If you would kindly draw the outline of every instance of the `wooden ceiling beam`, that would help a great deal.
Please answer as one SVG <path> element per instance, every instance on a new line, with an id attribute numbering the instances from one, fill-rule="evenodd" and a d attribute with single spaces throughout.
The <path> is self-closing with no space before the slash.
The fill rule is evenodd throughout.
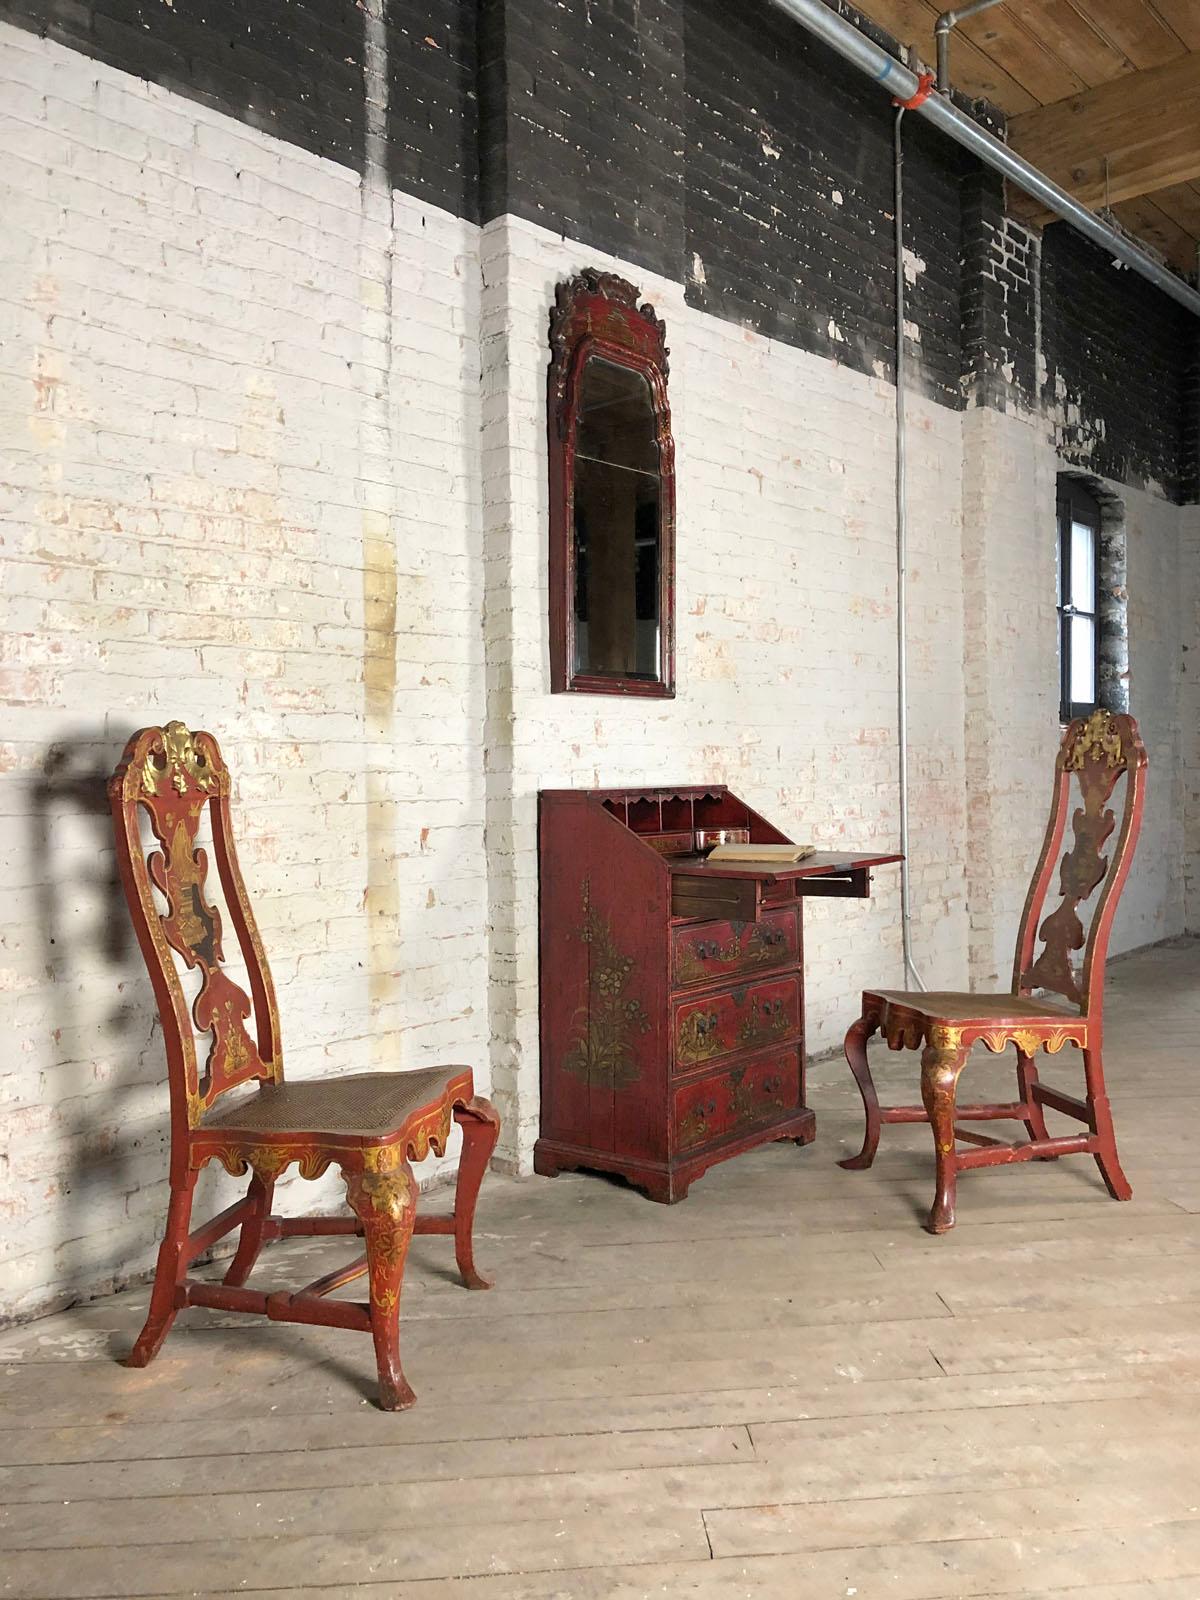
<path id="1" fill-rule="evenodd" d="M 1200 54 L 1199 50 L 1153 69 L 1127 76 L 1009 119 L 1009 141 L 1012 148 L 1084 203 L 1093 207 L 1132 199 L 1152 191 L 1200 177 Z M 1014 188 L 1010 196 L 1011 210 L 1021 220 L 1040 224 L 1051 215 Z"/>

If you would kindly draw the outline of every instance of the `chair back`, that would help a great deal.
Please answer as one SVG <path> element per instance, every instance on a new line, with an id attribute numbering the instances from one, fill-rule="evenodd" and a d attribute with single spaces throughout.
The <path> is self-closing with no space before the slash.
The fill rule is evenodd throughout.
<path id="1" fill-rule="evenodd" d="M 277 1010 L 272 981 L 237 860 L 230 817 L 230 777 L 214 738 L 204 731 L 193 734 L 179 721 L 144 729 L 131 737 L 108 787 L 122 885 L 154 989 L 164 1030 L 174 1131 L 195 1126 L 220 1094 L 248 1080 L 282 1081 Z M 253 1040 L 244 1025 L 251 1012 L 250 998 L 225 972 L 220 912 L 204 897 L 208 870 L 207 851 L 195 842 L 207 806 L 219 880 L 249 976 L 257 1035 Z M 177 956 L 189 972 L 199 970 L 201 984 L 190 1009 Z M 145 812 L 160 849 L 143 847 L 140 813 Z M 197 1034 L 212 1035 L 202 1071 L 197 1059 Z M 154 891 L 163 897 L 167 910 L 161 912 Z"/>
<path id="2" fill-rule="evenodd" d="M 1148 759 L 1133 717 L 1098 709 L 1089 716 L 1076 719 L 1067 728 L 1056 761 L 1052 807 L 1042 851 L 1030 885 L 1020 926 L 1013 978 L 1013 993 L 1027 994 L 1037 987 L 1058 994 L 1096 1022 L 1101 1018 L 1105 964 L 1110 931 L 1118 900 L 1129 872 L 1143 813 Z M 1041 920 L 1076 784 L 1080 801 L 1073 814 L 1073 844 L 1059 864 L 1059 905 Z M 1118 823 L 1109 803 L 1120 780 L 1125 779 L 1119 831 L 1108 855 L 1103 854 Z M 1079 913 L 1099 887 L 1100 891 L 1086 931 Z M 1081 969 L 1076 967 L 1072 952 L 1085 950 Z"/>

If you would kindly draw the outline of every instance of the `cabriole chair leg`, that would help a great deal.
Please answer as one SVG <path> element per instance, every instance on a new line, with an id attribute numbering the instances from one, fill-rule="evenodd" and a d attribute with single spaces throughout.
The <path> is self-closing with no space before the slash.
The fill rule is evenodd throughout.
<path id="1" fill-rule="evenodd" d="M 969 1053 L 962 1049 L 928 1045 L 922 1054 L 922 1100 L 933 1131 L 936 1159 L 936 1187 L 935 1198 L 926 1226 L 931 1233 L 941 1234 L 951 1230 L 955 1221 L 957 1163 L 955 1141 L 955 1108 L 957 1081 Z"/>
<path id="2" fill-rule="evenodd" d="M 454 1228 L 456 1260 L 466 1288 L 476 1290 L 491 1288 L 492 1284 L 476 1270 L 473 1253 L 473 1223 L 480 1187 L 499 1136 L 499 1116 L 489 1102 L 481 1097 L 475 1097 L 469 1104 L 455 1108 L 455 1118 L 462 1131 L 463 1144 L 456 1184 L 454 1211 Z"/>
<path id="3" fill-rule="evenodd" d="M 189 1264 L 186 1250 L 194 1191 L 198 1175 L 197 1171 L 188 1171 L 182 1183 L 172 1188 L 166 1230 L 158 1255 L 154 1281 L 146 1323 L 125 1363 L 132 1367 L 144 1367 L 156 1356 L 177 1315 L 175 1300 L 176 1289 L 185 1276 Z"/>
<path id="4" fill-rule="evenodd" d="M 862 1170 L 871 1166 L 877 1149 L 880 1131 L 880 1108 L 868 1062 L 867 1042 L 875 1030 L 875 1023 L 863 1016 L 851 1026 L 846 1035 L 844 1045 L 845 1055 L 862 1097 L 865 1115 L 864 1143 L 860 1152 L 855 1156 L 843 1159 L 838 1164 L 847 1170 Z"/>
<path id="5" fill-rule="evenodd" d="M 371 1325 L 378 1370 L 380 1408 L 386 1411 L 406 1410 L 417 1399 L 401 1368 L 399 1339 L 399 1306 L 405 1265 L 415 1223 L 417 1187 L 406 1159 L 397 1166 L 383 1172 L 344 1171 L 350 1207 L 363 1225 L 368 1265 Z"/>

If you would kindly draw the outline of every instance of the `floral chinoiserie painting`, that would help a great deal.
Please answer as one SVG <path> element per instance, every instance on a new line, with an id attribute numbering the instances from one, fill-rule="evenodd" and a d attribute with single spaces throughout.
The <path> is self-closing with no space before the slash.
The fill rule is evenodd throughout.
<path id="1" fill-rule="evenodd" d="M 610 922 L 591 907 L 590 879 L 584 878 L 581 893 L 583 918 L 575 936 L 588 947 L 588 1005 L 575 1011 L 571 1046 L 563 1060 L 564 1069 L 590 1083 L 619 1088 L 637 1081 L 641 1073 L 633 1049 L 635 1035 L 648 1033 L 651 1024 L 642 1002 L 628 992 L 634 961 L 617 947 Z"/>

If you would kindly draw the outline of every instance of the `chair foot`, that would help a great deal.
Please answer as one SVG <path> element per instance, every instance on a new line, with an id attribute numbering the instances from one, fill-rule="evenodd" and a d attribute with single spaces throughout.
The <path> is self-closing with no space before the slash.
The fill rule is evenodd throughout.
<path id="1" fill-rule="evenodd" d="M 454 1212 L 454 1229 L 456 1261 L 465 1286 L 471 1290 L 489 1289 L 493 1284 L 476 1270 L 473 1254 L 473 1224 L 480 1187 L 499 1136 L 500 1119 L 493 1106 L 486 1099 L 477 1096 L 465 1105 L 455 1107 L 454 1116 L 462 1131 L 463 1143 L 456 1185 Z"/>
<path id="2" fill-rule="evenodd" d="M 948 1232 L 955 1224 L 957 1164 L 954 1127 L 957 1082 L 968 1055 L 966 1049 L 930 1043 L 922 1054 L 922 1100 L 933 1131 L 936 1161 L 936 1186 L 935 1197 L 926 1225 L 928 1232 L 939 1235 Z"/>
<path id="3" fill-rule="evenodd" d="M 386 1412 L 402 1411 L 410 1408 L 416 1403 L 416 1395 L 400 1371 L 396 1380 L 386 1379 L 381 1375 L 379 1379 L 378 1402 L 379 1409 Z"/>
<path id="4" fill-rule="evenodd" d="M 1106 1152 L 1096 1152 L 1095 1159 L 1108 1192 L 1113 1199 L 1119 1201 L 1127 1201 L 1132 1199 L 1132 1188 L 1121 1167 L 1115 1151 Z"/>
<path id="5" fill-rule="evenodd" d="M 165 1318 L 149 1318 L 143 1328 L 137 1340 L 122 1363 L 127 1367 L 136 1369 L 148 1366 L 158 1353 L 176 1318 L 177 1310 L 172 1309 Z"/>
<path id="6" fill-rule="evenodd" d="M 925 1224 L 926 1231 L 933 1235 L 938 1236 L 948 1233 L 955 1226 L 956 1218 L 953 1185 L 951 1185 L 950 1194 L 944 1194 L 939 1185 L 939 1191 Z"/>
<path id="7" fill-rule="evenodd" d="M 415 1222 L 417 1191 L 409 1163 L 393 1150 L 365 1151 L 366 1160 L 377 1159 L 380 1169 L 343 1171 L 350 1206 L 363 1225 L 368 1264 L 371 1327 L 377 1362 L 380 1408 L 399 1411 L 413 1404 L 416 1398 L 402 1371 L 399 1344 L 399 1307 L 405 1264 Z"/>
<path id="8" fill-rule="evenodd" d="M 193 1196 L 198 1174 L 190 1170 L 181 1185 L 172 1188 L 166 1229 L 158 1255 L 154 1282 L 146 1322 L 125 1362 L 128 1367 L 139 1368 L 147 1366 L 158 1353 L 178 1314 L 175 1298 L 177 1286 L 186 1274 L 188 1264 L 186 1249 Z"/>
<path id="9" fill-rule="evenodd" d="M 236 1287 L 243 1286 L 250 1274 L 261 1250 L 265 1225 L 269 1217 L 273 1198 L 274 1178 L 260 1176 L 256 1171 L 251 1178 L 248 1194 L 255 1208 L 242 1225 L 237 1249 L 223 1280 L 224 1284 Z"/>
<path id="10" fill-rule="evenodd" d="M 846 1035 L 844 1045 L 845 1055 L 860 1092 L 865 1112 L 865 1127 L 863 1147 L 857 1155 L 839 1161 L 838 1165 L 847 1170 L 864 1170 L 871 1166 L 877 1149 L 880 1130 L 880 1109 L 868 1062 L 867 1043 L 877 1025 L 875 1019 L 865 1015 L 851 1026 Z"/>

